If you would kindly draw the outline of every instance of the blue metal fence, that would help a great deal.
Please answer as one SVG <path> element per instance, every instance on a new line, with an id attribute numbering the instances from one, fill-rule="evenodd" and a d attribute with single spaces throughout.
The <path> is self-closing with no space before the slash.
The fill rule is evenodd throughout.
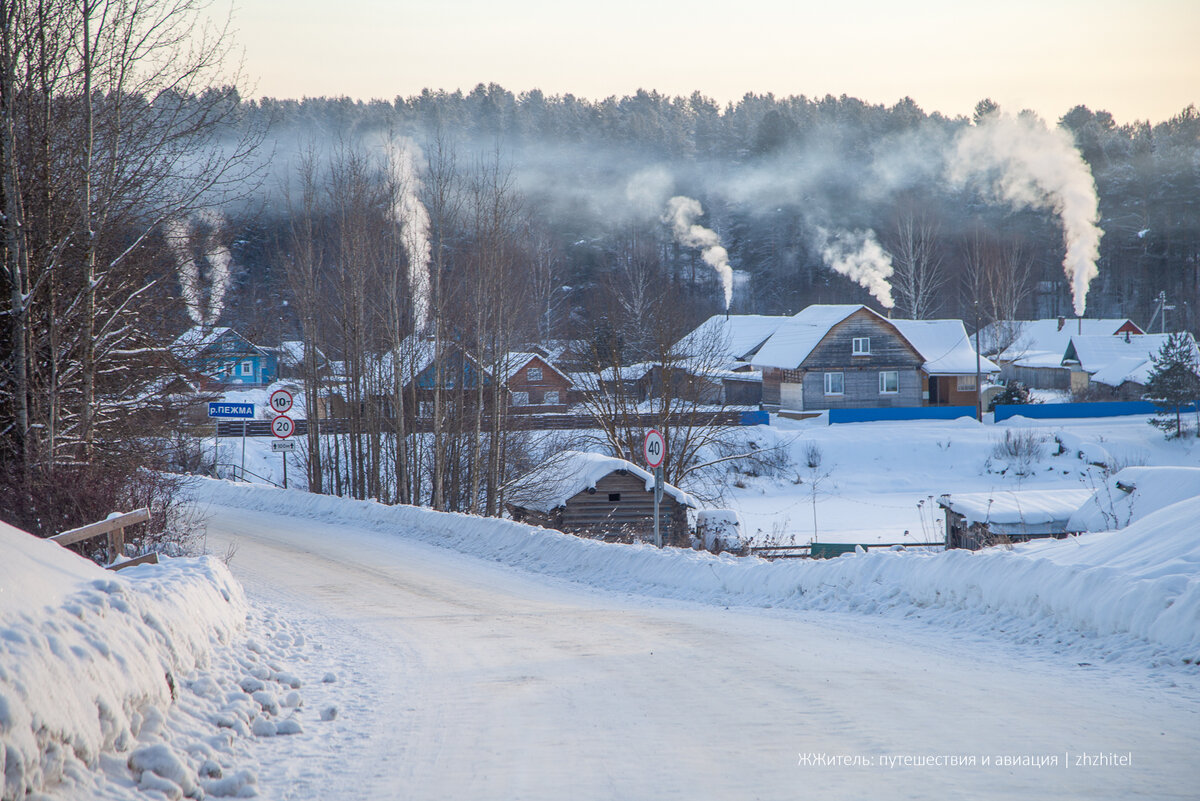
<path id="1" fill-rule="evenodd" d="M 881 421 L 918 420 L 949 420 L 964 417 L 975 417 L 976 411 L 975 406 L 934 406 L 930 407 L 904 407 L 845 409 L 830 409 L 829 414 L 829 424 Z"/>
<path id="2" fill-rule="evenodd" d="M 1000 422 L 1015 416 L 1022 416 L 1035 419 L 1074 418 L 1094 418 L 1133 415 L 1148 415 L 1157 413 L 1157 408 L 1153 403 L 1146 401 L 1130 401 L 1125 402 L 1055 403 L 1042 404 L 1012 405 L 997 404 L 995 408 L 995 422 Z M 1196 407 L 1192 404 L 1184 409 L 1191 413 Z"/>

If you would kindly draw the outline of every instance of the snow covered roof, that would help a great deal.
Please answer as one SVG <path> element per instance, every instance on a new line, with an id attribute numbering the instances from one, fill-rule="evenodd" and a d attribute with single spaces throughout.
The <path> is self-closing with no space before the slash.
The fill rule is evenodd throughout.
<path id="1" fill-rule="evenodd" d="M 993 354 L 995 359 L 1024 367 L 1060 367 L 1064 355 L 1072 337 L 1081 335 L 1102 336 L 1115 336 L 1122 327 L 1132 327 L 1142 330 L 1126 318 L 1086 319 L 1065 319 L 1061 325 L 1058 318 L 1041 320 L 1021 321 L 1000 321 L 984 327 L 980 333 L 984 352 Z"/>
<path id="2" fill-rule="evenodd" d="M 926 320 L 893 319 L 889 320 L 918 352 L 924 361 L 923 370 L 930 375 L 954 375 L 976 373 L 976 353 L 973 343 L 967 335 L 962 321 L 954 319 Z M 999 372 L 999 367 L 985 357 L 980 362 L 980 370 L 985 373 Z"/>
<path id="3" fill-rule="evenodd" d="M 507 354 L 502 366 L 502 378 L 505 383 L 509 382 L 513 376 L 528 364 L 532 359 L 537 359 L 570 383 L 571 378 L 554 366 L 548 358 L 534 352 L 520 352 L 514 351 Z"/>
<path id="4" fill-rule="evenodd" d="M 1062 362 L 1065 366 L 1071 363 L 1078 364 L 1080 369 L 1089 373 L 1092 381 L 1110 386 L 1118 387 L 1127 381 L 1144 385 L 1153 367 L 1153 358 L 1169 338 L 1170 334 L 1147 334 L 1141 335 L 1119 336 L 1088 335 L 1071 337 Z M 1196 344 L 1189 333 L 1193 352 L 1199 360 L 1200 354 L 1196 349 Z"/>
<path id="5" fill-rule="evenodd" d="M 799 313 L 784 321 L 761 347 L 749 362 L 756 367 L 773 367 L 793 370 L 800 365 L 833 327 L 861 309 L 866 309 L 873 314 L 878 314 L 861 305 L 844 304 L 840 305 L 811 305 Z"/>
<path id="6" fill-rule="evenodd" d="M 774 334 L 777 329 L 791 318 L 787 316 L 747 315 L 714 315 L 677 342 L 672 349 L 675 354 L 690 356 L 714 350 L 731 361 L 746 361 Z"/>
<path id="7" fill-rule="evenodd" d="M 196 325 L 185 331 L 173 342 L 172 349 L 178 352 L 190 354 L 199 352 L 209 345 L 217 341 L 232 329 L 228 327 L 213 327 Z"/>
<path id="8" fill-rule="evenodd" d="M 626 460 L 601 454 L 577 451 L 563 451 L 519 479 L 508 496 L 509 503 L 536 511 L 547 512 L 564 505 L 571 497 L 595 487 L 599 480 L 616 471 L 623 470 L 643 480 L 647 491 L 654 491 L 654 477 L 650 472 Z M 694 508 L 699 506 L 698 502 L 687 493 L 669 484 L 664 484 L 664 492 L 683 505 Z"/>
<path id="9" fill-rule="evenodd" d="M 941 506 L 965 517 L 968 525 L 976 523 L 1035 526 L 1057 523 L 1065 524 L 1072 514 L 1092 496 L 1092 491 L 1087 489 L 1060 489 L 1056 490 L 1000 490 L 993 492 L 957 493 L 944 495 L 938 500 Z"/>

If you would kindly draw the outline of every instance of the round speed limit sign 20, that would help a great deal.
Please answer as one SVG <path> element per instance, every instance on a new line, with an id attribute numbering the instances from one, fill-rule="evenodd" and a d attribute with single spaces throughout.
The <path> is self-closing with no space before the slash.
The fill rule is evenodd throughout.
<path id="1" fill-rule="evenodd" d="M 295 423 L 291 418 L 285 415 L 278 415 L 272 422 L 272 434 L 281 439 L 285 439 L 291 436 L 295 430 Z"/>

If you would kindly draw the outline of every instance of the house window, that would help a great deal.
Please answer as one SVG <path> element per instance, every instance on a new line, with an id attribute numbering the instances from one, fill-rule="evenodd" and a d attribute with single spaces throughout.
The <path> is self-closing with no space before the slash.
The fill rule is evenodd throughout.
<path id="1" fill-rule="evenodd" d="M 870 355 L 870 337 L 855 337 L 852 341 L 852 355 Z"/>
<path id="2" fill-rule="evenodd" d="M 544 404 L 551 405 L 556 405 L 560 403 L 558 391 L 547 391 L 544 395 Z"/>
<path id="3" fill-rule="evenodd" d="M 959 375 L 957 378 L 957 391 L 974 391 L 976 387 L 976 379 L 974 375 Z"/>
<path id="4" fill-rule="evenodd" d="M 879 374 L 879 390 L 880 394 L 896 394 L 899 390 L 898 371 L 881 371 Z"/>
<path id="5" fill-rule="evenodd" d="M 531 382 L 539 382 L 543 380 L 543 370 L 539 367 L 529 367 L 527 370 L 527 380 Z"/>
<path id="6" fill-rule="evenodd" d="M 608 493 L 608 500 L 611 502 L 619 502 L 621 498 L 620 493 Z"/>
<path id="7" fill-rule="evenodd" d="M 524 406 L 529 405 L 530 401 L 529 393 L 525 391 L 516 391 L 512 393 L 512 404 L 515 406 Z"/>
<path id="8" fill-rule="evenodd" d="M 840 372 L 824 373 L 824 395 L 844 395 L 844 373 Z"/>
<path id="9" fill-rule="evenodd" d="M 253 362 L 248 360 L 241 362 L 240 369 L 240 376 L 252 376 L 254 372 L 254 367 Z"/>

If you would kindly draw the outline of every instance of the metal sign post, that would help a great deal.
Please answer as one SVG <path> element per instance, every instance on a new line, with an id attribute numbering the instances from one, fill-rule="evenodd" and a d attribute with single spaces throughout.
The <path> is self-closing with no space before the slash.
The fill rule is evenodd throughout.
<path id="1" fill-rule="evenodd" d="M 287 489 L 288 484 L 287 477 L 287 452 L 294 449 L 294 442 L 288 439 L 294 429 L 294 425 L 284 434 L 280 433 L 279 420 L 287 420 L 289 425 L 293 423 L 285 414 L 292 408 L 293 400 L 292 396 L 286 389 L 280 389 L 273 392 L 269 399 L 269 405 L 279 416 L 275 418 L 272 427 L 273 433 L 281 438 L 281 442 L 273 443 L 273 449 L 281 453 L 283 476 L 283 488 Z M 291 447 L 275 447 L 284 445 Z"/>
<path id="2" fill-rule="evenodd" d="M 656 547 L 661 548 L 663 544 L 660 527 L 660 507 L 663 491 L 663 475 L 662 466 L 665 459 L 666 449 L 665 440 L 662 434 L 656 430 L 652 429 L 645 435 L 644 446 L 644 457 L 648 466 L 654 469 L 655 484 L 654 491 L 654 534 Z"/>
<path id="3" fill-rule="evenodd" d="M 215 436 L 215 445 L 217 452 L 215 457 L 214 468 L 215 474 L 219 460 L 219 423 L 221 418 L 232 419 L 239 419 L 243 420 L 242 433 L 242 473 L 244 477 L 246 425 L 246 420 L 254 417 L 254 403 L 247 403 L 208 402 L 208 416 L 214 419 L 216 427 Z"/>
<path id="4" fill-rule="evenodd" d="M 279 438 L 281 442 L 273 443 L 273 450 L 280 450 L 283 461 L 283 488 L 287 489 L 287 462 L 286 451 L 294 448 L 294 443 L 289 439 L 295 431 L 295 422 L 289 417 L 280 413 L 272 422 L 272 434 Z M 277 448 L 275 446 L 284 444 L 292 446 L 286 450 L 281 447 Z"/>

